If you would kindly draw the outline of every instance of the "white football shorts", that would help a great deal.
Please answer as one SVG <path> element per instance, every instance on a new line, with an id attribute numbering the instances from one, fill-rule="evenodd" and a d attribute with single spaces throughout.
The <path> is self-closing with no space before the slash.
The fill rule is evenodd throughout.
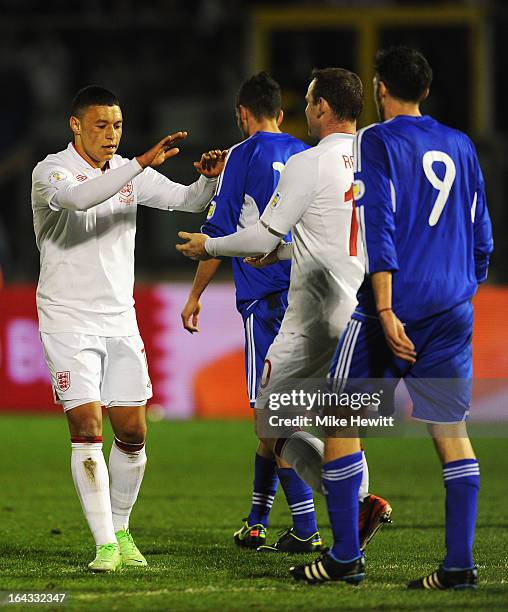
<path id="1" fill-rule="evenodd" d="M 58 333 L 47 333 L 41 332 L 41 336 L 45 357 L 51 376 L 56 403 L 62 404 L 66 410 L 76 406 L 75 400 L 99 401 L 106 406 L 141 405 L 152 396 L 152 389 L 143 342 L 139 334 L 125 337 L 105 337 L 66 332 Z"/>
<path id="2" fill-rule="evenodd" d="M 337 339 L 317 340 L 298 333 L 279 333 L 270 347 L 265 358 L 264 366 L 256 402 L 256 409 L 262 409 L 267 407 L 271 393 L 286 393 L 291 391 L 295 383 L 308 379 L 325 379 L 332 358 L 337 344 Z"/>

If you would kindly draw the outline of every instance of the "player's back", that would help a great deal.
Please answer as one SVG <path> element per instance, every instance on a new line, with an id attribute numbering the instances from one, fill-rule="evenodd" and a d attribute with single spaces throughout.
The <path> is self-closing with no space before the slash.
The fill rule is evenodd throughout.
<path id="1" fill-rule="evenodd" d="M 375 267 L 368 272 L 378 271 L 383 267 L 381 261 L 386 258 L 386 269 L 399 269 L 393 273 L 394 310 L 402 320 L 418 320 L 446 310 L 472 297 L 477 289 L 477 276 L 475 272 L 475 219 L 480 224 L 487 213 L 484 198 L 483 181 L 474 148 L 469 138 L 461 132 L 446 126 L 429 117 L 399 116 L 391 120 L 365 129 L 357 138 L 357 174 L 359 193 L 358 203 L 365 206 L 365 210 L 360 209 L 365 228 L 368 259 Z M 396 256 L 391 266 L 389 252 L 390 237 L 378 233 L 375 226 L 393 215 L 393 240 Z M 360 291 L 360 305 L 372 309 L 372 300 L 368 306 L 364 297 L 372 297 L 371 291 Z M 382 175 L 389 177 L 389 185 L 378 179 Z"/>
<path id="2" fill-rule="evenodd" d="M 281 329 L 285 332 L 299 332 L 314 338 L 335 340 L 348 321 L 357 302 L 356 294 L 365 273 L 363 245 L 357 243 L 357 229 L 356 214 L 353 209 L 353 163 L 352 156 L 353 134 L 333 133 L 324 138 L 317 146 L 294 157 L 288 163 L 287 172 L 294 187 L 288 194 L 281 196 L 287 200 L 280 203 L 272 201 L 275 210 L 284 216 L 284 209 L 297 207 L 303 213 L 293 228 L 293 259 L 287 312 Z M 270 220 L 270 226 L 277 230 L 278 223 L 275 213 Z M 302 192 L 306 194 L 304 202 L 301 196 Z"/>
<path id="3" fill-rule="evenodd" d="M 214 237 L 227 235 L 257 223 L 272 195 L 279 180 L 280 173 L 291 156 L 308 148 L 308 145 L 286 133 L 276 133 L 260 131 L 230 149 L 223 174 L 220 178 L 207 220 L 202 229 L 204 233 Z M 242 258 L 233 258 L 232 261 L 238 309 L 241 310 L 253 301 L 274 293 L 288 290 L 291 264 L 286 261 L 261 269 L 256 269 L 244 263 Z"/>

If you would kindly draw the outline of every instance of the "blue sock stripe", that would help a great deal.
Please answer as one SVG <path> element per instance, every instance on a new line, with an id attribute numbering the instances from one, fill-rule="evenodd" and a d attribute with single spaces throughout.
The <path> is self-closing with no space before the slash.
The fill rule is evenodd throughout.
<path id="1" fill-rule="evenodd" d="M 480 473 L 479 469 L 475 468 L 477 469 L 472 468 L 474 469 L 465 470 L 461 472 L 449 474 L 443 474 L 444 480 L 447 480 L 455 478 L 459 478 L 464 476 L 475 475 L 480 475 Z"/>
<path id="2" fill-rule="evenodd" d="M 292 510 L 297 510 L 302 508 L 300 507 L 313 506 L 314 506 L 314 502 L 312 497 L 311 499 L 290 505 L 289 504 L 289 508 Z"/>
<path id="3" fill-rule="evenodd" d="M 469 468 L 464 468 L 461 470 L 459 470 L 451 472 L 443 472 L 443 475 L 445 478 L 466 473 L 469 473 L 474 472 L 479 473 L 479 467 L 477 466 L 473 466 Z"/>
<path id="4" fill-rule="evenodd" d="M 291 511 L 292 512 L 297 512 L 302 510 L 313 509 L 314 509 L 314 505 L 313 501 L 311 501 L 308 503 L 303 505 L 299 505 L 298 507 L 291 506 L 289 507 Z"/>
<path id="5" fill-rule="evenodd" d="M 292 512 L 292 515 L 293 517 L 311 513 L 313 514 L 315 511 L 314 507 L 308 509 L 296 512 Z"/>
<path id="6" fill-rule="evenodd" d="M 341 474 L 346 472 L 355 467 L 359 466 L 363 466 L 363 457 L 361 460 L 357 461 L 339 469 L 333 469 L 327 468 L 325 465 L 323 469 L 324 473 L 333 474 Z"/>
<path id="7" fill-rule="evenodd" d="M 479 470 L 481 466 L 477 463 L 469 463 L 466 465 L 462 465 L 458 467 L 454 468 L 443 468 L 443 474 L 454 474 L 458 472 L 461 472 L 465 470 Z"/>
<path id="8" fill-rule="evenodd" d="M 344 475 L 340 476 L 329 476 L 328 474 L 324 473 L 322 478 L 325 480 L 330 481 L 338 481 L 345 480 L 363 472 L 363 466 L 361 466 L 357 468 Z"/>

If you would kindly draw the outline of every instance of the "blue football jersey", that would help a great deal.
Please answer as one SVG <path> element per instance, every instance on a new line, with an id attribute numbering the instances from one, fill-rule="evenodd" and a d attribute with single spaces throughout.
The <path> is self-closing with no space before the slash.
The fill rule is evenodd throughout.
<path id="1" fill-rule="evenodd" d="M 393 271 L 393 310 L 402 321 L 416 321 L 450 309 L 473 296 L 479 283 L 486 279 L 489 257 L 493 249 L 492 230 L 486 203 L 483 179 L 474 146 L 464 133 L 441 124 L 429 116 L 414 117 L 405 115 L 359 130 L 355 142 L 355 190 L 361 229 L 366 248 L 368 272 Z M 359 313 L 370 314 L 375 312 L 372 289 L 367 278 L 359 292 Z"/>
<path id="2" fill-rule="evenodd" d="M 216 192 L 210 206 L 206 222 L 202 227 L 202 232 L 212 237 L 220 237 L 234 233 L 240 229 L 254 224 L 258 221 L 271 197 L 279 180 L 280 173 L 289 157 L 308 148 L 308 145 L 285 133 L 274 133 L 260 131 L 244 141 L 230 148 L 224 169 L 219 179 Z M 270 294 L 288 289 L 291 265 L 290 261 L 284 261 L 258 270 L 244 263 L 242 258 L 233 258 L 232 262 L 236 292 L 237 306 L 240 312 L 245 305 Z"/>

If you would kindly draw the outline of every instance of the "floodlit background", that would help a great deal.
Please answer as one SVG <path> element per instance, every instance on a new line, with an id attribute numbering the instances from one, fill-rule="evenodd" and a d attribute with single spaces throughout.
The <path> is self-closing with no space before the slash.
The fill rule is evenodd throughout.
<path id="1" fill-rule="evenodd" d="M 508 243 L 505 238 L 508 230 L 508 123 L 503 94 L 508 57 L 508 5 L 502 1 L 427 2 L 409 8 L 407 2 L 329 0 L 320 4 L 292 1 L 267 2 L 242 0 L 73 1 L 0 0 L 0 81 L 2 85 L 0 124 L 0 264 L 5 282 L 0 298 L 0 409 L 52 409 L 52 398 L 38 337 L 33 289 L 38 275 L 38 254 L 33 235 L 30 201 L 31 169 L 49 153 L 64 149 L 70 138 L 68 119 L 70 102 L 77 89 L 89 83 L 101 84 L 119 95 L 126 121 L 120 153 L 129 157 L 143 152 L 166 133 L 184 129 L 190 133 L 178 157 L 167 162 L 161 170 L 175 181 L 189 183 L 197 177 L 191 163 L 209 148 L 226 148 L 240 140 L 234 117 L 234 98 L 241 81 L 262 68 L 271 72 L 284 88 L 285 130 L 307 141 L 303 99 L 312 67 L 339 65 L 359 72 L 366 87 L 366 107 L 360 126 L 376 120 L 372 96 L 372 62 L 377 47 L 403 43 L 418 47 L 429 59 L 435 74 L 430 98 L 423 108 L 438 119 L 468 132 L 476 143 L 484 171 L 496 242 L 488 284 L 477 297 L 477 330 L 475 336 L 476 377 L 508 378 L 508 326 L 499 314 L 508 310 Z M 217 281 L 205 292 L 201 334 L 191 336 L 182 330 L 179 316 L 196 266 L 174 251 L 178 229 L 198 230 L 203 216 L 138 208 L 137 261 L 137 311 L 148 354 L 155 395 L 152 404 L 165 415 L 176 417 L 248 415 L 243 376 L 243 333 L 240 317 L 235 313 L 229 263 L 222 263 Z"/>

